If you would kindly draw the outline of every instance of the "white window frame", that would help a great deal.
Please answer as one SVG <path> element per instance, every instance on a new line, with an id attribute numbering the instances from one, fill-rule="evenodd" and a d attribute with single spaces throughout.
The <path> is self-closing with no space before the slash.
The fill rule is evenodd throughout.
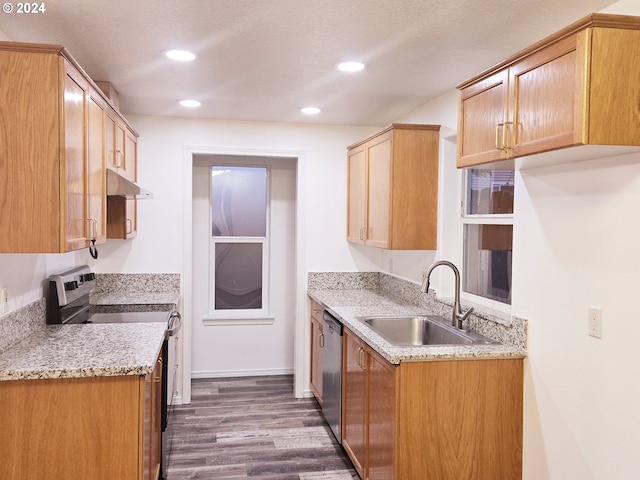
<path id="1" fill-rule="evenodd" d="M 465 255 L 464 246 L 464 237 L 465 225 L 513 225 L 515 211 L 511 214 L 468 214 L 468 183 L 469 169 L 464 169 L 462 177 L 460 227 L 460 256 L 461 262 L 464 262 Z M 467 301 L 499 311 L 511 313 L 511 304 L 504 303 L 493 299 L 461 290 L 461 298 Z M 461 273 L 462 276 L 467 275 L 464 268 Z M 464 280 L 461 287 L 464 288 Z M 511 293 L 513 294 L 513 287 Z M 511 298 L 513 302 L 513 295 Z"/>
<path id="2" fill-rule="evenodd" d="M 270 165 L 238 163 L 226 161 L 211 163 L 208 168 L 226 166 L 256 168 L 265 168 L 267 173 L 266 184 L 266 236 L 262 237 L 228 236 L 212 236 L 212 195 L 211 180 L 209 184 L 209 241 L 208 264 L 209 273 L 208 278 L 208 315 L 203 318 L 203 325 L 269 325 L 274 323 L 275 317 L 270 312 L 270 259 L 271 255 L 270 242 L 271 218 L 270 212 L 271 208 L 271 169 Z M 243 243 L 262 244 L 262 309 L 237 309 L 215 310 L 215 246 L 219 243 Z"/>

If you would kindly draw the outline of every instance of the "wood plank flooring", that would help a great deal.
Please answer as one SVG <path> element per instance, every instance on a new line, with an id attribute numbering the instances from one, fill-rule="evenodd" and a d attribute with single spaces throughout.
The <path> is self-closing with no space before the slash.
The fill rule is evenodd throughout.
<path id="1" fill-rule="evenodd" d="M 315 399 L 294 399 L 293 394 L 293 377 L 281 376 L 210 379 L 193 379 L 192 384 L 192 404 L 174 407 L 170 419 L 170 428 L 167 435 L 169 445 L 168 480 L 198 479 L 309 480 L 350 480 L 359 478 L 325 422 Z"/>

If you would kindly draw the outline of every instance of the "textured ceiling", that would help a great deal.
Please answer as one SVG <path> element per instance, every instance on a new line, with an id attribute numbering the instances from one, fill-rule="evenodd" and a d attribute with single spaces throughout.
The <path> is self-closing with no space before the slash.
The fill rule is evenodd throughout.
<path id="1" fill-rule="evenodd" d="M 512 54 L 592 12 L 599 11 L 615 2 L 606 0 L 172 0 L 44 0 L 45 14 L 0 14 L 0 31 L 13 41 L 63 44 L 94 80 L 110 80 L 121 95 L 121 108 L 125 114 L 186 116 L 237 120 L 383 126 Z M 161 52 L 174 48 L 188 48 L 199 56 L 193 63 L 176 63 L 164 58 Z M 359 74 L 344 74 L 334 69 L 337 62 L 354 59 L 364 61 L 368 67 Z M 312 118 L 301 115 L 297 108 L 312 104 L 322 107 L 323 113 Z M 186 110 L 176 102 L 184 98 L 198 99 L 204 104 L 197 110 Z"/>

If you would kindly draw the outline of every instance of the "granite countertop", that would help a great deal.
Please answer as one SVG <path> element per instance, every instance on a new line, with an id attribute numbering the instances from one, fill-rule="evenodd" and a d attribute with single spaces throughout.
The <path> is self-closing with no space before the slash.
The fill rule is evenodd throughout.
<path id="1" fill-rule="evenodd" d="M 132 375 L 145 375 L 152 372 L 164 339 L 166 328 L 165 323 L 117 323 L 105 324 L 46 325 L 0 354 L 0 380 L 38 379 Z"/>
<path id="2" fill-rule="evenodd" d="M 428 311 L 423 307 L 406 303 L 400 303 L 373 290 L 334 290 L 308 289 L 308 295 L 321 304 L 350 330 L 392 364 L 398 364 L 405 361 L 420 361 L 452 359 L 509 358 L 521 358 L 526 356 L 526 346 L 516 343 L 505 343 L 486 345 L 424 346 L 395 346 L 387 341 L 357 318 L 362 316 L 423 314 L 434 313 Z M 503 341 L 500 337 L 494 340 Z"/>

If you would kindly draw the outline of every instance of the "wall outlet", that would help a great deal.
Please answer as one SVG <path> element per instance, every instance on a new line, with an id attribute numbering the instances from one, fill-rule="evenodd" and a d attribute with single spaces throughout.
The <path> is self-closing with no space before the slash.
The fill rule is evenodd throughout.
<path id="1" fill-rule="evenodd" d="M 597 338 L 602 338 L 602 309 L 598 307 L 588 307 L 588 335 Z"/>
<path id="2" fill-rule="evenodd" d="M 0 315 L 6 313 L 8 310 L 8 288 L 6 287 L 0 287 Z"/>

